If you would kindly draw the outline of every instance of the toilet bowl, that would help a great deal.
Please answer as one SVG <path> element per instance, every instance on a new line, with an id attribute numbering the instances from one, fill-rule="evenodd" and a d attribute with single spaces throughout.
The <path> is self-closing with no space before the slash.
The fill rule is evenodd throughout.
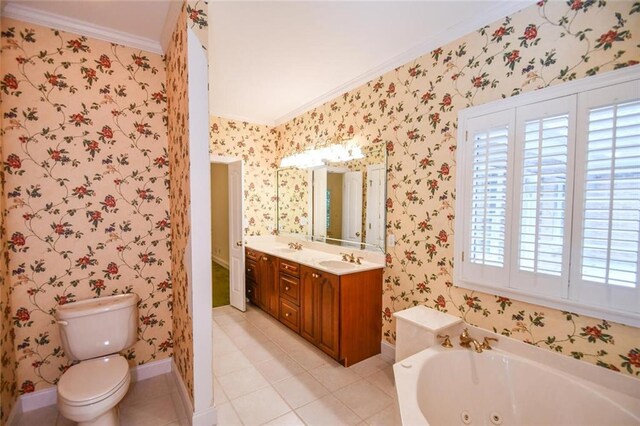
<path id="1" fill-rule="evenodd" d="M 58 382 L 58 407 L 60 412 L 64 417 L 77 422 L 81 425 L 107 426 L 118 424 L 116 406 L 120 402 L 127 392 L 131 379 L 130 371 L 126 359 L 118 355 L 89 360 L 82 362 L 69 368 Z"/>
<path id="2" fill-rule="evenodd" d="M 117 352 L 132 346 L 136 342 L 137 324 L 137 294 L 127 294 L 86 300 L 63 305 L 56 314 L 61 333 L 62 346 L 69 358 L 82 361 L 70 367 L 63 373 L 57 384 L 58 411 L 67 419 L 77 422 L 81 426 L 118 426 L 119 422 L 117 406 L 127 393 L 131 380 L 131 376 L 127 360 Z"/>

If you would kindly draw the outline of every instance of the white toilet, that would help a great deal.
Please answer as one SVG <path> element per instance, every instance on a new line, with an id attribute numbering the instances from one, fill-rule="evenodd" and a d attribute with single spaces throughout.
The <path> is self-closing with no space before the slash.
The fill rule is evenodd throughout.
<path id="1" fill-rule="evenodd" d="M 115 426 L 119 424 L 117 406 L 127 392 L 131 379 L 128 362 L 119 352 L 134 345 L 137 339 L 138 315 L 137 303 L 139 299 L 136 294 L 124 294 L 74 302 L 58 307 L 56 317 L 59 325 L 63 349 L 69 358 L 82 361 L 64 372 L 57 385 L 58 411 L 65 417 L 76 422 L 82 426 Z"/>

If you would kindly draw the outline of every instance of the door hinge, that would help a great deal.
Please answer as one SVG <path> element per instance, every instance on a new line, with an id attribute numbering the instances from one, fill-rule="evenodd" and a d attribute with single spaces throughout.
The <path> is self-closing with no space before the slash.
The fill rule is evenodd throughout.
<path id="1" fill-rule="evenodd" d="M 465 131 L 465 141 L 468 141 L 468 131 Z"/>
<path id="2" fill-rule="evenodd" d="M 462 252 L 461 259 L 463 263 L 465 260 L 465 253 L 463 250 Z"/>

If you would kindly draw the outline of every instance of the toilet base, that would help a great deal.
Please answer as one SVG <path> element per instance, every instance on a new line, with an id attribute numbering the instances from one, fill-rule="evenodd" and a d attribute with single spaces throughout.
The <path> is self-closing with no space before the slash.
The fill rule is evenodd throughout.
<path id="1" fill-rule="evenodd" d="M 78 422 L 78 426 L 120 426 L 119 418 L 118 405 L 98 417 L 90 421 L 84 422 Z"/>

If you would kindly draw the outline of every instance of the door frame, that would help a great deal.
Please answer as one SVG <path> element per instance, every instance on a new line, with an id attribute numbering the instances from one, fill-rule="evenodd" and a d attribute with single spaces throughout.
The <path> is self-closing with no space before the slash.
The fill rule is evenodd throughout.
<path id="1" fill-rule="evenodd" d="M 246 285 L 244 273 L 244 230 L 244 226 L 245 222 L 243 205 L 241 205 L 241 212 L 242 216 L 241 225 L 241 231 L 242 237 L 240 238 L 241 246 L 241 260 L 240 264 L 232 262 L 232 251 L 235 247 L 232 236 L 232 224 L 230 219 L 228 223 L 229 231 L 229 238 L 228 242 L 229 246 L 229 291 L 231 297 L 233 286 L 233 278 L 238 277 L 240 292 L 244 295 L 246 291 Z M 210 157 L 210 164 L 221 164 L 228 165 L 236 163 L 240 163 L 242 171 L 244 164 L 242 158 L 230 156 L 221 156 L 212 154 Z M 239 306 L 232 305 L 230 299 L 230 305 L 244 312 L 246 309 L 246 300 L 243 299 Z M 244 177 L 242 172 L 239 198 L 242 200 L 243 194 L 243 189 Z M 228 201 L 231 201 L 231 189 L 229 184 L 229 190 L 227 195 Z M 228 202 L 229 209 L 231 210 L 231 203 Z M 231 220 L 231 213 L 229 217 Z"/>

